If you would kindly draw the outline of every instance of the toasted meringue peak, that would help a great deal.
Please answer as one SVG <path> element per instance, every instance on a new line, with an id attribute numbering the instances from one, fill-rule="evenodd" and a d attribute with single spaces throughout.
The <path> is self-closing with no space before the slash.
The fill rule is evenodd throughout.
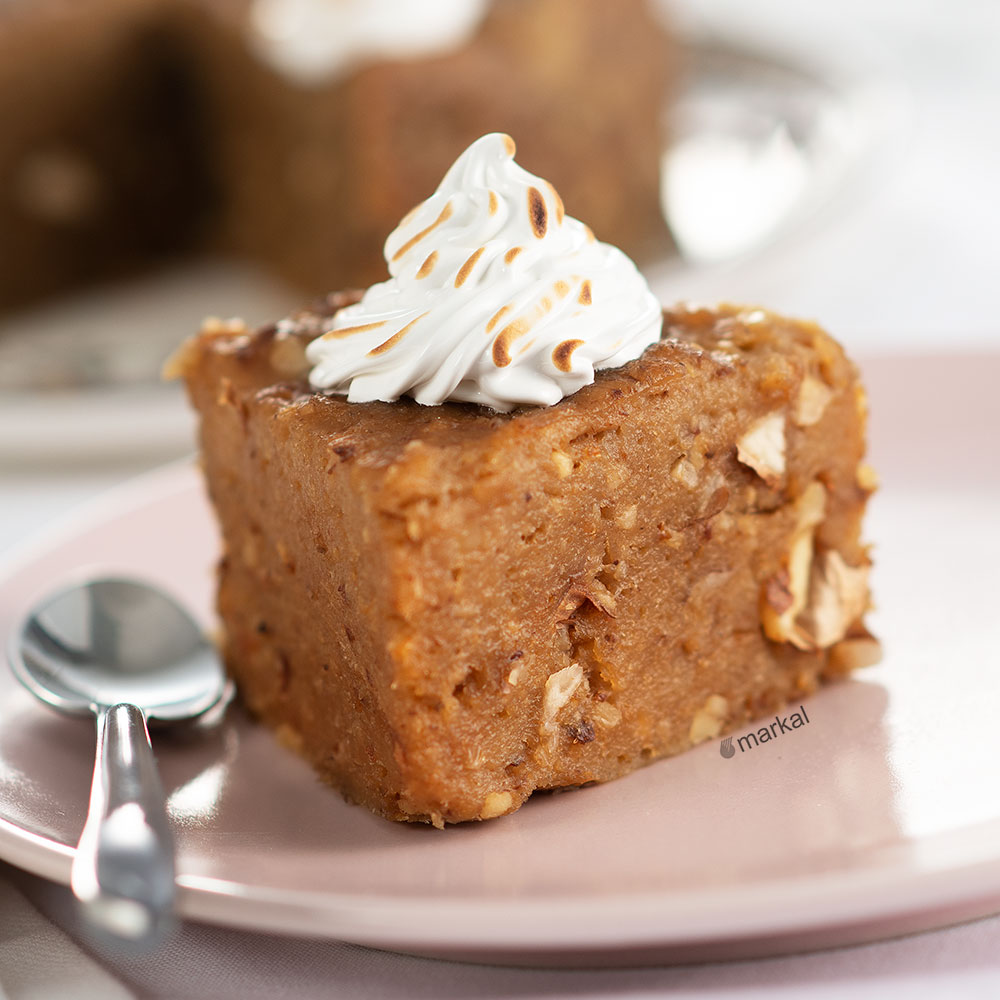
<path id="1" fill-rule="evenodd" d="M 566 215 L 555 188 L 514 163 L 515 145 L 509 136 L 493 132 L 474 142 L 449 169 L 434 195 L 408 214 L 384 244 L 390 279 L 370 287 L 359 302 L 337 312 L 307 351 L 313 387 L 346 396 L 351 401 L 394 400 L 405 394 L 428 406 L 450 400 L 475 402 L 503 412 L 524 404 L 550 405 L 594 381 L 594 369 L 620 367 L 660 338 L 662 308 L 632 261 L 616 247 L 596 241 L 587 226 Z"/>

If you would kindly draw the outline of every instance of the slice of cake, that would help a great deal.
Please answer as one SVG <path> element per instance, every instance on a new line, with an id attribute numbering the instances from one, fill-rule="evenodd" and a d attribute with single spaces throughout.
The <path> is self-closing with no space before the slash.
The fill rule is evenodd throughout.
<path id="1" fill-rule="evenodd" d="M 205 472 L 224 538 L 219 595 L 225 659 L 246 704 L 347 796 L 392 819 L 450 822 L 494 817 L 515 810 L 534 791 L 608 780 L 762 716 L 878 654 L 861 621 L 868 604 L 868 556 L 860 537 L 861 516 L 873 483 L 864 456 L 865 399 L 854 368 L 834 341 L 814 325 L 741 308 L 659 310 L 630 261 L 565 214 L 553 188 L 516 167 L 507 137 L 487 135 L 462 156 L 432 198 L 408 217 L 385 244 L 392 278 L 364 293 L 334 295 L 313 310 L 252 333 L 238 323 L 212 323 L 182 349 L 177 362 L 200 416 Z"/>

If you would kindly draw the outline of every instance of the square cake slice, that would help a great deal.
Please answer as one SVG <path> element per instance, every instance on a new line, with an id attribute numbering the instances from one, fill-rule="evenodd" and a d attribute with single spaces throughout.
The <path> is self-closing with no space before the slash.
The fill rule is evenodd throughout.
<path id="1" fill-rule="evenodd" d="M 225 660 L 246 705 L 348 797 L 391 819 L 442 823 L 491 818 L 516 810 L 534 791 L 608 780 L 764 716 L 812 691 L 820 681 L 877 658 L 877 645 L 864 628 L 869 560 L 859 529 L 874 477 L 863 461 L 866 402 L 855 368 L 821 328 L 751 308 L 682 308 L 665 313 L 662 340 L 622 367 L 598 372 L 595 382 L 554 405 L 498 413 L 470 404 L 354 403 L 309 389 L 304 349 L 332 312 L 354 299 L 340 295 L 281 324 L 252 332 L 238 324 L 209 324 L 177 360 L 200 418 L 204 468 L 224 539 L 219 595 Z"/>

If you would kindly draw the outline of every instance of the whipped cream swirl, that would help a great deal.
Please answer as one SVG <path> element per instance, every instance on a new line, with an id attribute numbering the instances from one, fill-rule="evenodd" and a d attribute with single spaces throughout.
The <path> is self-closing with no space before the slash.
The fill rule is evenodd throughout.
<path id="1" fill-rule="evenodd" d="M 405 217 L 384 245 L 391 278 L 369 288 L 359 302 L 337 312 L 307 350 L 311 385 L 354 401 L 395 400 L 405 394 L 428 406 L 450 400 L 475 402 L 503 412 L 523 404 L 550 405 L 593 381 L 595 369 L 617 367 L 637 357 L 660 336 L 663 310 L 633 262 L 615 247 L 597 241 L 587 226 L 566 215 L 555 188 L 514 163 L 515 144 L 508 136 L 494 132 L 477 140 L 454 162 L 434 194 Z"/>

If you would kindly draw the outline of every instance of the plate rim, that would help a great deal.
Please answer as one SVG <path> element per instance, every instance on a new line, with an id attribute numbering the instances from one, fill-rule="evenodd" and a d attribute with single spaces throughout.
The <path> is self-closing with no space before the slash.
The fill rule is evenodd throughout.
<path id="1" fill-rule="evenodd" d="M 601 896 L 600 917 L 588 926 L 578 922 L 582 897 L 565 895 L 528 899 L 425 898 L 413 895 L 395 896 L 321 892 L 250 885 L 197 874 L 177 875 L 179 915 L 224 926 L 287 934 L 304 934 L 371 946 L 407 949 L 472 948 L 485 954 L 514 948 L 527 954 L 557 950 L 572 953 L 596 947 L 610 950 L 650 946 L 668 948 L 707 944 L 723 945 L 814 932 L 842 932 L 858 925 L 915 916 L 929 928 L 943 925 L 935 914 L 959 905 L 962 920 L 1000 912 L 1000 853 L 994 852 L 957 865 L 926 859 L 924 869 L 915 873 L 902 866 L 773 878 L 731 887 L 688 888 L 674 892 L 654 891 Z M 0 858 L 24 870 L 67 886 L 74 849 L 0 817 Z M 922 853 L 957 855 L 946 843 L 963 840 L 970 831 L 995 845 L 1000 837 L 1000 819 L 921 838 Z M 761 915 L 761 887 L 766 885 L 768 908 Z M 822 893 L 823 909 L 813 906 L 817 893 Z M 539 924 L 544 920 L 546 937 L 538 938 Z M 720 911 L 731 922 L 719 924 Z M 872 939 L 863 932 L 856 941 Z"/>

